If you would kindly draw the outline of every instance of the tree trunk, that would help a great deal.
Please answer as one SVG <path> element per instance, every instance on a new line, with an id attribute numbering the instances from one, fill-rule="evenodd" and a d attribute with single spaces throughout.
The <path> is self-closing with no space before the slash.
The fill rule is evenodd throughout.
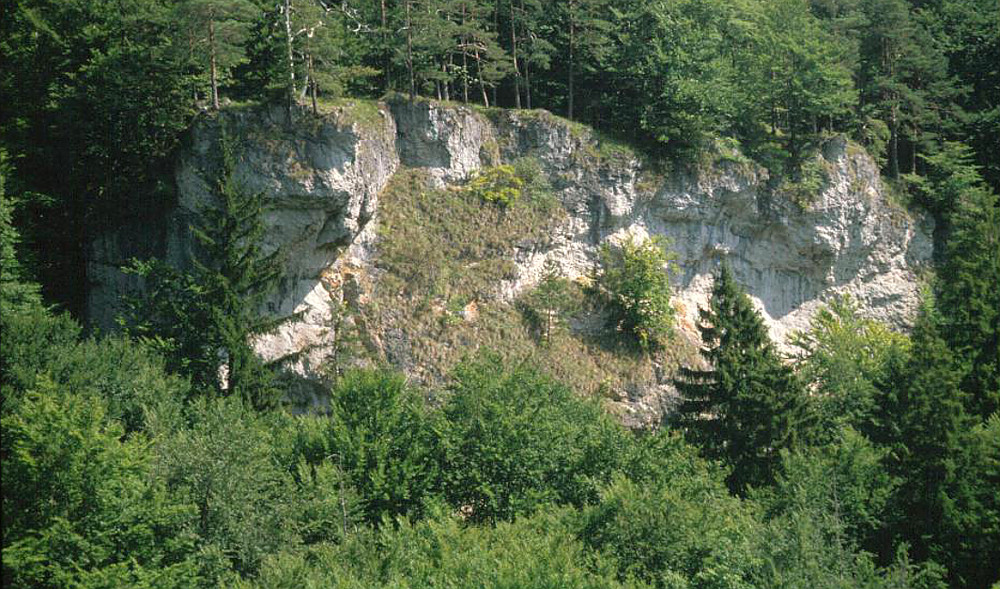
<path id="1" fill-rule="evenodd" d="M 447 64 L 443 64 L 442 67 L 444 74 L 443 86 L 444 94 L 444 98 L 446 101 L 450 101 L 451 92 L 450 87 L 451 87 L 450 72 L 453 69 L 452 66 L 453 55 L 449 52 Z"/>
<path id="2" fill-rule="evenodd" d="M 468 37 L 463 35 L 462 39 L 460 40 L 462 53 L 462 62 L 463 70 L 462 74 L 463 82 L 463 103 L 469 103 L 468 90 L 468 51 L 469 41 Z M 463 30 L 465 30 L 466 24 L 466 7 L 463 3 L 461 14 L 461 26 Z"/>
<path id="3" fill-rule="evenodd" d="M 514 6 L 513 0 L 510 0 L 509 6 L 510 8 L 510 30 L 513 65 L 514 69 L 515 99 L 515 108 L 521 109 L 520 71 L 518 65 L 518 51 L 516 29 L 516 24 Z"/>
<path id="4" fill-rule="evenodd" d="M 411 104 L 415 101 L 415 77 L 413 64 L 412 41 L 411 1 L 412 0 L 405 0 L 406 22 L 406 29 L 407 65 L 409 80 L 409 100 Z"/>
<path id="5" fill-rule="evenodd" d="M 309 83 L 310 88 L 312 107 L 314 115 L 318 115 L 317 92 L 317 85 L 313 67 L 314 65 L 311 53 L 308 57 L 308 66 L 310 85 Z"/>
<path id="6" fill-rule="evenodd" d="M 888 148 L 889 170 L 889 176 L 893 179 L 898 179 L 899 175 L 898 138 L 898 120 L 897 107 L 893 103 L 890 116 L 890 140 Z"/>
<path id="7" fill-rule="evenodd" d="M 498 40 L 500 38 L 499 21 L 500 4 L 501 0 L 494 0 L 494 8 L 493 19 L 494 31 Z M 498 101 L 497 95 L 498 89 L 496 84 L 491 89 L 493 105 L 496 105 Z"/>
<path id="8" fill-rule="evenodd" d="M 209 31 L 210 67 L 210 75 L 213 110 L 218 111 L 220 108 L 218 89 L 217 68 L 216 54 L 215 35 L 214 18 L 210 15 L 208 25 Z"/>
<path id="9" fill-rule="evenodd" d="M 523 62 L 525 89 L 526 108 L 530 110 L 532 107 L 530 78 L 529 72 L 530 60 L 522 60 Z M 520 8 L 522 16 L 526 15 L 524 4 L 524 0 L 520 0 Z M 522 29 L 522 38 L 527 37 Z"/>
<path id="10" fill-rule="evenodd" d="M 462 48 L 462 54 L 463 70 L 462 74 L 463 92 L 463 103 L 469 103 L 468 90 L 468 70 L 467 49 L 466 40 L 463 39 Z"/>
<path id="11" fill-rule="evenodd" d="M 570 11 L 569 26 L 569 37 L 568 90 L 568 97 L 567 118 L 573 121 L 574 113 L 574 60 L 575 24 L 572 12 L 574 5 L 571 1 L 569 7 Z"/>
<path id="12" fill-rule="evenodd" d="M 288 120 L 291 123 L 292 107 L 296 90 L 296 86 L 294 69 L 293 40 L 290 13 L 291 6 L 289 0 L 284 0 L 284 19 L 286 38 L 289 78 L 286 109 Z"/>
<path id="13" fill-rule="evenodd" d="M 391 77 L 391 53 L 389 50 L 389 39 L 388 22 L 386 0 L 380 0 L 381 18 L 381 26 L 382 50 L 384 54 L 383 72 L 385 85 L 385 92 L 389 92 L 392 88 Z"/>
<path id="14" fill-rule="evenodd" d="M 481 91 L 484 106 L 489 107 L 490 104 L 482 72 L 482 65 L 478 49 L 478 47 L 474 47 L 474 58 L 476 62 L 477 70 L 477 76 Z"/>

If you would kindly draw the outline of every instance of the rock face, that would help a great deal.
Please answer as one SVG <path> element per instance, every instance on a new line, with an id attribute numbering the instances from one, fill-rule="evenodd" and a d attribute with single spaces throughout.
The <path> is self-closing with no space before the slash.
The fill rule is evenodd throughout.
<path id="1" fill-rule="evenodd" d="M 116 269 L 133 256 L 159 255 L 180 266 L 191 260 L 193 242 L 187 226 L 208 203 L 215 151 L 222 123 L 238 143 L 238 176 L 249 189 L 265 192 L 273 206 L 267 217 L 267 248 L 281 248 L 287 256 L 287 276 L 265 310 L 278 314 L 302 313 L 301 318 L 256 343 L 259 351 L 269 359 L 305 350 L 290 368 L 301 377 L 315 378 L 337 335 L 331 324 L 331 301 L 363 306 L 367 287 L 362 282 L 378 255 L 379 194 L 399 167 L 421 168 L 439 188 L 463 182 L 479 169 L 527 156 L 537 159 L 567 213 L 543 249 L 528 247 L 514 255 L 514 277 L 497 285 L 497 298 L 509 301 L 539 281 L 547 261 L 571 279 L 592 273 L 600 244 L 627 235 L 664 235 L 671 240 L 680 272 L 674 279 L 682 327 L 692 333 L 698 305 L 704 305 L 715 267 L 725 258 L 757 304 L 777 341 L 806 326 L 812 313 L 823 301 L 843 292 L 854 296 L 864 315 L 905 328 L 917 304 L 920 268 L 931 259 L 931 226 L 889 203 L 874 162 L 861 150 L 838 137 L 827 141 L 816 158 L 822 188 L 797 203 L 770 185 L 766 171 L 735 155 L 719 156 L 699 169 L 665 173 L 628 151 L 600 141 L 590 130 L 541 111 L 481 111 L 425 102 L 347 105 L 317 118 L 302 112 L 293 125 L 287 125 L 281 110 L 229 111 L 196 124 L 176 166 L 178 204 L 155 226 L 123 227 L 91 243 L 89 312 L 92 323 L 110 326 L 120 294 L 138 287 Z M 378 346 L 378 333 L 368 333 L 366 345 Z"/>

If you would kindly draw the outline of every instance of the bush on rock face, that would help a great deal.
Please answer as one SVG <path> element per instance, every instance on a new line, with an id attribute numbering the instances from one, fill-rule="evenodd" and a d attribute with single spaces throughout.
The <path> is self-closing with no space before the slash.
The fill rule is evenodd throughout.
<path id="1" fill-rule="evenodd" d="M 630 236 L 615 246 L 605 245 L 600 252 L 601 273 L 598 279 L 598 287 L 610 306 L 617 329 L 634 335 L 642 348 L 647 349 L 662 345 L 671 332 L 674 319 L 674 311 L 670 304 L 669 268 L 673 256 L 666 251 L 667 241 L 659 236 L 642 242 Z"/>

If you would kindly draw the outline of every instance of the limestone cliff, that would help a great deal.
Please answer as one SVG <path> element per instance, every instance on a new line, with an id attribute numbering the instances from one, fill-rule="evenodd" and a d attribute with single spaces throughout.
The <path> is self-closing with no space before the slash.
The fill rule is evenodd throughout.
<path id="1" fill-rule="evenodd" d="M 505 347 L 519 338 L 517 321 L 509 321 L 519 297 L 536 285 L 547 266 L 574 280 L 592 274 L 599 245 L 627 234 L 659 234 L 669 237 L 681 272 L 674 279 L 682 327 L 690 336 L 698 305 L 703 304 L 718 260 L 725 258 L 758 305 L 778 342 L 805 326 L 819 303 L 839 293 L 851 293 L 865 314 L 898 327 L 906 326 L 918 302 L 918 275 L 931 256 L 930 223 L 891 204 L 872 159 L 840 137 L 826 141 L 813 164 L 816 189 L 805 194 L 776 188 L 762 169 L 734 153 L 717 152 L 698 165 L 680 169 L 646 161 L 628 149 L 602 140 L 588 129 L 541 111 L 487 111 L 459 106 L 400 101 L 389 104 L 346 103 L 318 117 L 303 113 L 289 126 L 280 110 L 257 109 L 231 110 L 196 123 L 176 165 L 177 205 L 156 227 L 125 227 L 95 239 L 89 252 L 90 318 L 99 325 L 109 325 L 120 293 L 136 288 L 116 269 L 131 256 L 160 255 L 181 266 L 190 258 L 192 244 L 187 227 L 208 201 L 214 147 L 223 119 L 239 142 L 239 176 L 249 189 L 265 191 L 273 206 L 267 217 L 267 248 L 280 248 L 287 261 L 287 276 L 266 309 L 275 314 L 302 312 L 302 318 L 256 344 L 269 359 L 305 349 L 289 370 L 307 380 L 319 379 L 325 363 L 345 349 L 348 331 L 368 360 L 393 363 L 420 381 L 433 382 L 467 349 L 481 345 Z M 420 231 L 435 231 L 436 207 L 464 207 L 453 192 L 480 169 L 528 158 L 535 162 L 557 203 L 529 223 L 506 213 L 458 211 L 487 246 L 458 250 L 435 262 L 445 240 L 421 245 Z M 585 376 L 635 423 L 659 412 L 670 391 L 669 376 L 684 354 L 663 358 L 637 357 L 611 371 L 615 350 L 586 339 L 600 328 L 600 312 L 578 313 L 563 348 L 542 353 L 562 358 L 566 372 Z M 440 266 L 425 292 L 390 252 L 410 250 L 414 260 Z M 460 288 L 457 282 L 476 279 L 476 287 Z"/>

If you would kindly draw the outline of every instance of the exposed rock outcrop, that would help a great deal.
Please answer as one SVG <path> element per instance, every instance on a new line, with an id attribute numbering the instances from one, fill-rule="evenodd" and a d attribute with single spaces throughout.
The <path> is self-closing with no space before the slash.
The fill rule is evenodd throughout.
<path id="1" fill-rule="evenodd" d="M 821 188 L 804 202 L 771 187 L 766 171 L 732 153 L 701 166 L 701 170 L 663 172 L 627 150 L 602 141 L 588 129 L 541 111 L 488 111 L 423 102 L 346 105 L 320 117 L 302 114 L 294 125 L 286 125 L 282 111 L 261 109 L 235 110 L 201 120 L 193 129 L 177 164 L 178 204 L 156 228 L 125 227 L 96 239 L 90 247 L 90 318 L 99 325 L 109 325 L 120 293 L 136 287 L 116 269 L 131 256 L 160 255 L 181 266 L 191 257 L 192 242 L 187 227 L 207 201 L 215 148 L 222 122 L 239 143 L 238 175 L 248 188 L 265 192 L 273 206 L 267 217 L 266 248 L 282 248 L 288 259 L 287 277 L 266 310 L 279 314 L 302 313 L 301 319 L 256 343 L 261 353 L 271 358 L 306 350 L 290 369 L 306 379 L 318 375 L 337 335 L 331 324 L 331 301 L 362 308 L 377 278 L 379 194 L 400 167 L 421 168 L 439 188 L 463 182 L 481 168 L 527 156 L 537 159 L 566 212 L 543 246 L 528 244 L 516 250 L 512 275 L 497 284 L 496 298 L 509 302 L 539 281 L 547 262 L 571 279 L 592 273 L 600 244 L 627 234 L 662 234 L 671 239 L 681 274 L 674 279 L 682 326 L 691 332 L 698 305 L 704 304 L 714 269 L 723 257 L 760 307 L 777 341 L 806 326 L 813 311 L 825 300 L 842 292 L 854 296 L 865 315 L 905 328 L 917 304 L 920 268 L 931 259 L 930 221 L 913 217 L 890 203 L 874 162 L 862 151 L 839 137 L 826 141 L 817 157 Z M 383 354 L 381 334 L 368 332 L 365 345 L 375 354 Z M 462 317 L 479 315 L 474 305 L 463 310 Z"/>

